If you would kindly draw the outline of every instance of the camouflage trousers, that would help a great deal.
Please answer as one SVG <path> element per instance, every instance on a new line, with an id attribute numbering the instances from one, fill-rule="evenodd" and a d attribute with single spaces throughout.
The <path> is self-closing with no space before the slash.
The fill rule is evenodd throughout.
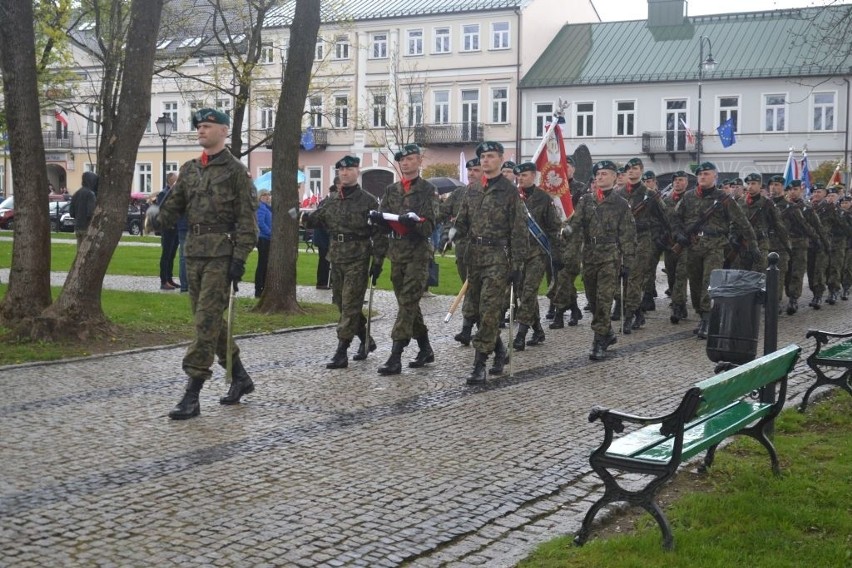
<path id="1" fill-rule="evenodd" d="M 547 267 L 550 263 L 550 259 L 545 255 L 538 255 L 525 261 L 522 285 L 517 297 L 518 305 L 515 316 L 515 321 L 531 327 L 540 320 L 538 293 L 541 282 L 544 277 Z"/>
<path id="2" fill-rule="evenodd" d="M 210 258 L 186 258 L 186 265 L 191 311 L 193 315 L 196 336 L 188 348 L 182 363 L 183 370 L 190 378 L 209 379 L 212 374 L 211 367 L 214 361 L 214 357 L 218 355 L 219 363 L 224 366 L 227 355 L 227 326 L 224 319 L 229 300 L 229 287 L 228 274 L 231 256 Z M 232 354 L 236 358 L 239 354 L 239 348 L 234 344 Z"/>
<path id="3" fill-rule="evenodd" d="M 807 270 L 808 262 L 808 247 L 809 239 L 805 237 L 803 238 L 791 238 L 791 243 L 792 253 L 789 260 L 789 268 L 785 280 L 785 291 L 788 298 L 797 300 L 802 294 L 804 276 Z"/>
<path id="4" fill-rule="evenodd" d="M 724 260 L 723 247 L 726 241 L 725 237 L 700 237 L 698 241 L 689 248 L 687 255 L 687 269 L 690 292 L 693 308 L 699 314 L 710 313 L 711 304 L 708 290 L 710 275 L 713 270 L 722 268 Z"/>
<path id="5" fill-rule="evenodd" d="M 424 321 L 420 306 L 420 301 L 426 288 L 429 270 L 429 261 L 417 260 L 408 262 L 391 262 L 391 279 L 398 306 L 398 312 L 390 335 L 393 341 L 404 340 L 426 336 L 428 331 Z"/>
<path id="6" fill-rule="evenodd" d="M 768 250 L 769 244 L 767 239 L 760 239 L 757 244 L 759 250 L 759 254 L 757 258 L 751 259 L 744 261 L 742 255 L 742 250 L 737 254 L 732 264 L 731 268 L 739 270 L 746 270 L 764 273 L 768 265 Z"/>
<path id="7" fill-rule="evenodd" d="M 688 277 L 687 264 L 688 250 L 683 250 L 679 256 L 670 250 L 666 250 L 664 256 L 664 263 L 666 271 L 668 285 L 671 296 L 672 303 L 680 305 L 686 305 Z"/>
<path id="8" fill-rule="evenodd" d="M 832 248 L 832 252 L 829 258 L 829 265 L 826 274 L 826 283 L 829 290 L 835 292 L 840 290 L 841 286 L 841 273 L 845 262 L 846 250 L 846 237 L 845 236 L 835 236 L 831 238 Z"/>
<path id="9" fill-rule="evenodd" d="M 566 310 L 577 302 L 576 278 L 581 272 L 580 250 L 572 249 L 568 246 L 563 247 L 562 257 L 561 257 L 564 267 L 554 275 L 547 297 L 551 300 L 555 309 L 560 310 Z"/>
<path id="10" fill-rule="evenodd" d="M 843 289 L 849 289 L 852 285 L 852 248 L 848 247 L 845 250 L 845 254 L 843 266 L 841 270 L 841 285 Z"/>
<path id="11" fill-rule="evenodd" d="M 368 283 L 368 272 L 370 261 L 370 256 L 351 262 L 339 262 L 331 264 L 332 292 L 332 301 L 341 314 L 336 329 L 338 340 L 350 340 L 366 327 L 366 319 L 362 311 L 364 298 Z"/>
<path id="12" fill-rule="evenodd" d="M 650 232 L 645 231 L 637 235 L 636 256 L 629 267 L 630 273 L 624 287 L 624 294 L 623 305 L 625 313 L 633 313 L 638 309 L 645 289 L 652 257 L 657 249 L 651 239 Z M 620 290 L 616 290 L 616 299 L 622 298 Z"/>
<path id="13" fill-rule="evenodd" d="M 610 313 L 618 284 L 618 277 L 619 267 L 616 262 L 611 259 L 600 260 L 590 259 L 584 259 L 583 266 L 583 278 L 587 300 L 591 303 L 593 317 L 591 327 L 595 334 L 606 335 L 612 331 Z"/>
<path id="14" fill-rule="evenodd" d="M 465 242 L 462 243 L 454 244 L 456 257 L 455 261 L 457 270 L 462 283 L 467 279 L 468 273 L 467 260 L 466 256 L 470 246 Z M 476 307 L 469 301 L 469 295 L 466 295 L 462 302 L 461 312 L 463 317 L 471 320 L 475 319 L 477 314 Z"/>
<path id="15" fill-rule="evenodd" d="M 822 248 L 818 250 L 811 248 L 808 250 L 807 263 L 807 272 L 810 290 L 815 295 L 821 295 L 825 292 L 826 286 L 826 277 L 830 262 L 829 252 Z"/>
<path id="16" fill-rule="evenodd" d="M 476 309 L 475 317 L 478 322 L 478 330 L 473 339 L 473 345 L 478 352 L 489 354 L 493 351 L 500 331 L 499 326 L 503 316 L 504 302 L 508 288 L 507 279 L 510 270 L 507 262 L 482 266 L 470 265 L 468 271 L 469 288 L 466 297 Z"/>
<path id="17" fill-rule="evenodd" d="M 649 257 L 649 261 L 646 273 L 646 279 L 643 292 L 654 297 L 657 291 L 656 288 L 656 276 L 663 252 L 653 243 L 654 248 Z"/>

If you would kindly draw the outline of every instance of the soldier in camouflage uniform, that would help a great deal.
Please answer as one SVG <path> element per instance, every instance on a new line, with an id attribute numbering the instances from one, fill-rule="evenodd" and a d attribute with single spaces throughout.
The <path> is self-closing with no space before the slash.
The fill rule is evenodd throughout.
<path id="1" fill-rule="evenodd" d="M 739 202 L 755 233 L 760 254 L 746 262 L 739 253 L 733 265 L 734 269 L 749 270 L 764 273 L 768 264 L 767 257 L 771 247 L 771 240 L 775 243 L 775 251 L 779 248 L 785 253 L 790 250 L 789 235 L 772 200 L 761 195 L 762 175 L 753 172 L 745 178 L 747 189 L 745 195 Z M 736 243 L 736 250 L 748 248 L 739 239 Z"/>
<path id="2" fill-rule="evenodd" d="M 325 366 L 330 369 L 346 368 L 348 364 L 348 348 L 356 334 L 362 342 L 353 360 L 365 360 L 368 354 L 377 348 L 372 337 L 366 337 L 366 319 L 362 311 L 363 302 L 368 283 L 368 273 L 375 283 L 382 270 L 381 258 L 374 258 L 371 266 L 370 260 L 373 253 L 372 237 L 376 238 L 380 249 L 383 236 L 378 235 L 378 226 L 368 224 L 368 213 L 378 207 L 377 199 L 362 189 L 358 182 L 360 171 L 360 158 L 353 156 L 345 156 L 335 164 L 342 186 L 335 197 L 330 197 L 322 202 L 315 212 L 306 217 L 306 225 L 310 228 L 320 225 L 328 231 L 330 239 L 328 258 L 331 264 L 332 301 L 341 313 L 337 326 L 338 345 L 331 361 Z"/>
<path id="3" fill-rule="evenodd" d="M 519 325 L 513 344 L 514 350 L 523 351 L 527 344 L 533 346 L 542 343 L 546 337 L 541 326 L 538 297 L 538 291 L 545 274 L 546 267 L 552 263 L 554 271 L 558 272 L 562 267 L 559 236 L 561 222 L 552 197 L 535 185 L 536 177 L 536 165 L 531 162 L 525 162 L 515 167 L 514 171 L 519 181 L 522 198 L 528 212 L 548 238 L 551 247 L 550 256 L 532 235 L 528 234 L 528 250 L 523 270 L 522 284 L 520 288 L 515 318 Z M 526 335 L 531 326 L 534 330 L 530 342 L 526 344 Z"/>
<path id="4" fill-rule="evenodd" d="M 728 241 L 731 228 L 746 238 L 749 246 L 745 253 L 755 259 L 759 253 L 754 232 L 741 209 L 731 197 L 716 189 L 716 166 L 710 162 L 702 162 L 696 169 L 698 184 L 696 189 L 688 191 L 676 206 L 672 220 L 677 242 L 688 248 L 687 259 L 687 269 L 693 308 L 701 315 L 701 321 L 695 331 L 699 339 L 706 339 L 709 327 L 710 305 L 708 287 L 711 270 L 722 268 L 724 259 L 722 255 L 723 246 Z"/>
<path id="5" fill-rule="evenodd" d="M 844 263 L 841 272 L 841 283 L 842 289 L 841 296 L 841 300 L 846 301 L 849 299 L 850 289 L 852 286 L 852 237 L 848 237 L 846 243 Z M 841 218 L 846 224 L 849 231 L 852 231 L 852 196 L 846 195 L 840 198 Z"/>
<path id="6" fill-rule="evenodd" d="M 655 172 L 651 170 L 644 170 L 641 179 L 649 195 L 657 200 L 659 208 L 662 214 L 653 215 L 651 221 L 651 238 L 655 246 L 649 258 L 649 262 L 646 272 L 646 277 L 640 307 L 643 312 L 656 311 L 655 299 L 657 297 L 656 280 L 657 269 L 664 251 L 668 248 L 666 244 L 670 237 L 668 226 L 668 213 L 658 187 L 658 183 Z"/>
<path id="7" fill-rule="evenodd" d="M 827 217 L 828 222 L 823 224 L 830 239 L 832 252 L 826 276 L 827 285 L 829 293 L 826 302 L 830 305 L 834 305 L 840 296 L 842 287 L 841 282 L 841 274 L 845 262 L 847 241 L 852 235 L 848 225 L 842 215 L 842 211 L 838 202 L 837 188 L 831 187 L 826 189 L 827 193 L 825 200 L 831 208 L 831 212 Z"/>
<path id="8" fill-rule="evenodd" d="M 464 202 L 456 220 L 456 225 L 460 233 L 468 237 L 469 247 L 467 256 L 469 289 L 467 293 L 472 303 L 477 309 L 479 328 L 473 342 L 476 351 L 473 370 L 467 384 L 481 384 L 487 379 L 486 366 L 488 356 L 493 350 L 495 354 L 491 373 L 501 374 L 507 359 L 507 351 L 499 335 L 499 327 L 507 284 L 519 289 L 524 259 L 527 254 L 527 228 L 522 203 L 517 189 L 500 174 L 504 146 L 497 142 L 486 141 L 477 146 L 477 155 L 480 159 L 485 184 L 481 192 L 472 192 Z"/>
<path id="9" fill-rule="evenodd" d="M 773 203 L 778 213 L 778 221 L 783 230 L 777 229 L 769 229 L 769 252 L 775 252 L 779 255 L 778 269 L 779 283 L 778 290 L 780 307 L 786 288 L 786 281 L 791 257 L 793 253 L 793 242 L 790 230 L 790 221 L 785 217 L 785 213 L 791 205 L 786 201 L 784 193 L 784 178 L 780 176 L 773 176 L 768 183 L 769 198 Z M 788 218 L 792 213 L 786 213 Z"/>
<path id="10" fill-rule="evenodd" d="M 455 261 L 458 273 L 462 283 L 467 279 L 467 268 L 466 259 L 468 247 L 468 240 L 466 236 L 458 234 L 455 228 L 455 221 L 463 203 L 468 199 L 468 195 L 472 192 L 480 191 L 481 168 L 479 158 L 474 158 L 466 162 L 469 183 L 465 186 L 454 190 L 450 195 L 439 207 L 439 223 L 443 225 L 442 237 L 438 247 L 443 252 L 450 241 L 455 250 Z M 469 296 L 465 295 L 461 308 L 463 318 L 462 329 L 453 339 L 468 347 L 472 339 L 472 329 L 476 319 L 476 307 L 469 301 Z"/>
<path id="11" fill-rule="evenodd" d="M 798 309 L 798 298 L 802 295 L 803 281 L 808 265 L 808 253 L 811 242 L 821 248 L 820 235 L 814 227 L 814 223 L 819 223 L 811 207 L 801 199 L 802 191 L 802 184 L 800 180 L 792 180 L 790 184 L 785 187 L 786 202 L 790 205 L 782 211 L 782 219 L 787 226 L 791 241 L 792 251 L 790 257 L 789 269 L 787 273 L 785 290 L 788 298 L 787 315 L 794 315 Z M 776 176 L 773 180 L 783 181 L 782 176 Z"/>
<path id="12" fill-rule="evenodd" d="M 668 246 L 664 253 L 664 264 L 666 271 L 669 290 L 672 302 L 670 320 L 671 324 L 676 324 L 680 321 L 688 318 L 686 303 L 688 277 L 687 268 L 687 249 L 677 252 Z M 673 217 L 676 207 L 686 193 L 688 185 L 688 174 L 684 171 L 680 170 L 673 173 L 672 190 L 670 194 L 664 198 L 664 206 L 669 219 L 669 227 L 673 224 Z"/>
<path id="13" fill-rule="evenodd" d="M 593 316 L 591 327 L 595 334 L 589 358 L 593 360 L 605 359 L 607 348 L 617 341 L 611 326 L 610 309 L 618 282 L 618 276 L 629 279 L 629 267 L 635 264 L 636 232 L 634 219 L 627 201 L 613 190 L 617 174 L 617 166 L 613 161 L 605 160 L 596 163 L 592 169 L 595 181 L 595 192 L 583 196 L 570 222 L 571 230 L 583 244 L 583 276 L 587 297 L 591 303 Z"/>
<path id="14" fill-rule="evenodd" d="M 169 414 L 172 419 L 188 419 L 200 414 L 199 395 L 205 381 L 212 376 L 211 366 L 218 355 L 219 365 L 225 366 L 228 346 L 227 326 L 223 324 L 223 315 L 228 306 L 230 289 L 240 281 L 245 271 L 245 260 L 256 244 L 258 233 L 256 214 L 258 203 L 255 188 L 244 165 L 225 148 L 230 122 L 229 116 L 218 110 L 206 108 L 197 111 L 191 119 L 203 151 L 202 155 L 183 164 L 176 184 L 158 209 L 148 208 L 152 225 L 168 228 L 174 227 L 181 216 L 185 215 L 189 226 L 185 249 L 187 279 L 196 334 L 183 359 L 183 369 L 189 378 L 183 398 Z M 239 347 L 232 345 L 232 382 L 227 394 L 219 402 L 226 405 L 237 404 L 242 396 L 253 392 L 254 386 L 239 357 Z"/>
<path id="15" fill-rule="evenodd" d="M 387 245 L 387 255 L 391 261 L 391 280 L 398 305 L 398 313 L 390 336 L 393 342 L 391 354 L 386 363 L 377 369 L 380 375 L 392 375 L 401 373 L 401 354 L 412 338 L 417 340 L 419 351 L 415 359 L 408 364 L 412 368 L 420 368 L 435 360 L 419 303 L 427 286 L 429 267 L 434 255 L 434 249 L 431 236 L 435 229 L 438 213 L 438 201 L 436 187 L 420 177 L 422 158 L 420 147 L 415 144 L 408 144 L 394 154 L 402 179 L 388 186 L 380 202 L 380 209 L 371 213 L 371 220 L 388 231 L 387 238 L 381 241 Z M 389 224 L 383 220 L 383 214 L 394 214 L 399 216 L 399 223 Z M 385 251 L 377 246 L 374 255 L 381 266 Z"/>
<path id="16" fill-rule="evenodd" d="M 805 217 L 811 224 L 819 235 L 819 241 L 811 241 L 808 253 L 808 262 L 807 271 L 809 287 L 814 296 L 808 306 L 820 310 L 826 286 L 826 276 L 830 262 L 830 257 L 832 253 L 831 240 L 826 224 L 833 224 L 833 209 L 825 199 L 826 192 L 823 184 L 815 184 L 811 197 L 810 208 L 804 210 Z"/>

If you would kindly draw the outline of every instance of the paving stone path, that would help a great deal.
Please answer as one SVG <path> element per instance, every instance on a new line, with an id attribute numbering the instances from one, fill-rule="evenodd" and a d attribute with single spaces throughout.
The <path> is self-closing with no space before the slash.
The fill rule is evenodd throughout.
<path id="1" fill-rule="evenodd" d="M 644 330 L 619 338 L 608 361 L 594 364 L 587 356 L 591 341 L 588 313 L 578 327 L 547 332 L 546 344 L 516 354 L 514 377 L 492 377 L 485 388 L 465 387 L 474 352 L 452 341 L 460 322 L 441 323 L 452 298 L 438 296 L 422 300 L 436 353 L 436 363 L 424 369 L 405 369 L 401 376 L 383 377 L 375 371 L 388 355 L 395 303 L 390 292 L 376 292 L 377 308 L 386 315 L 372 325 L 380 348 L 364 362 L 351 362 L 347 370 L 324 369 L 336 343 L 331 327 L 240 338 L 244 361 L 258 388 L 237 407 L 219 406 L 218 399 L 226 390 L 220 369 L 201 393 L 202 416 L 185 422 L 170 421 L 165 415 L 178 400 L 185 382 L 179 367 L 185 347 L 168 346 L 52 363 L 0 367 L 0 535 L 0 566 L 170 565 L 227 566 L 513 566 L 544 540 L 576 531 L 589 504 L 601 491 L 600 480 L 589 471 L 587 455 L 601 440 L 601 426 L 586 419 L 595 403 L 651 415 L 671 408 L 690 384 L 712 375 L 713 365 L 692 333 L 696 317 L 675 326 L 668 322 L 667 299 L 659 298 Z M 780 316 L 779 345 L 797 342 L 808 351 L 814 343 L 803 339 L 807 328 L 849 329 L 852 301 L 814 311 L 807 307 L 794 317 Z M 153 280 L 110 276 L 104 287 L 152 290 Z M 790 382 L 792 399 L 800 397 L 811 378 L 801 361 Z M 331 292 L 299 288 L 303 300 L 329 301 Z M 417 351 L 413 344 L 403 355 L 409 361 Z"/>

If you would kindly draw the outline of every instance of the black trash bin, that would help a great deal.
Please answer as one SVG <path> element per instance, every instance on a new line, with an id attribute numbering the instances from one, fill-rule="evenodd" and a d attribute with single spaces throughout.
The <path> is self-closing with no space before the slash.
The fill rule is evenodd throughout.
<path id="1" fill-rule="evenodd" d="M 743 364 L 751 361 L 756 357 L 760 323 L 761 308 L 765 299 L 765 274 L 751 271 L 718 269 L 711 272 L 709 291 L 712 304 L 706 350 L 708 358 L 714 362 L 724 361 L 739 364 Z"/>

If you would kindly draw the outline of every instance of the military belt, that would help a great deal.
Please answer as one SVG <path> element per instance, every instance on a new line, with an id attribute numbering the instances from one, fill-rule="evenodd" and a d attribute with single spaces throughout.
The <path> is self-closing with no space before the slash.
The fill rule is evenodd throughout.
<path id="1" fill-rule="evenodd" d="M 485 246 L 508 246 L 509 243 L 507 239 L 500 239 L 484 237 L 471 237 L 470 244 L 480 245 Z"/>
<path id="2" fill-rule="evenodd" d="M 365 240 L 369 239 L 369 236 L 354 234 L 347 234 L 339 233 L 331 236 L 333 241 L 340 242 L 348 242 L 360 240 Z"/>
<path id="3" fill-rule="evenodd" d="M 218 233 L 232 233 L 235 229 L 235 224 L 194 224 L 189 226 L 189 232 L 194 235 L 198 235 Z"/>
<path id="4" fill-rule="evenodd" d="M 406 234 L 403 234 L 393 231 L 388 234 L 388 238 L 398 240 L 404 239 L 415 240 L 425 240 L 425 238 L 415 232 L 411 232 Z"/>
<path id="5" fill-rule="evenodd" d="M 614 237 L 590 237 L 586 239 L 586 244 L 592 244 L 596 245 L 607 244 L 616 244 L 618 240 Z"/>
<path id="6" fill-rule="evenodd" d="M 719 237 L 724 236 L 727 234 L 722 232 L 714 230 L 702 230 L 696 235 L 699 237 Z"/>

